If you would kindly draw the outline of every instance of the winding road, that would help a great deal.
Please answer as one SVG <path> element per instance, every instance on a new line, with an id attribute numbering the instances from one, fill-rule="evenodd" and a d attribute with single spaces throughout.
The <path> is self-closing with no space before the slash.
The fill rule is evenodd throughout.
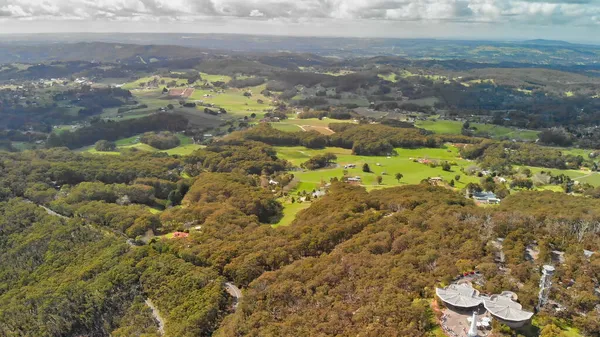
<path id="1" fill-rule="evenodd" d="M 38 204 L 37 205 L 45 210 L 49 215 L 59 217 L 65 219 L 69 218 L 52 210 L 42 205 Z"/>
<path id="2" fill-rule="evenodd" d="M 165 324 L 164 320 L 160 314 L 160 313 L 157 308 L 153 305 L 152 301 L 149 298 L 145 300 L 145 304 L 152 310 L 152 315 L 154 318 L 158 323 L 158 332 L 161 336 L 164 335 L 164 330 Z"/>
<path id="3" fill-rule="evenodd" d="M 225 285 L 226 290 L 230 295 L 236 299 L 234 306 L 234 310 L 238 308 L 237 307 L 243 295 L 242 294 L 241 290 L 232 283 L 231 282 L 227 282 L 223 285 Z"/>

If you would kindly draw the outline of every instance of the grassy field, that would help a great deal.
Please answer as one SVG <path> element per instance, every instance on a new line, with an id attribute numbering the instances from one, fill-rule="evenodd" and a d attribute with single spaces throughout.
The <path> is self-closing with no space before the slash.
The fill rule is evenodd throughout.
<path id="1" fill-rule="evenodd" d="M 311 119 L 303 119 L 289 118 L 280 122 L 271 123 L 272 126 L 277 129 L 288 132 L 305 131 L 315 130 L 327 135 L 335 133 L 327 127 L 331 123 L 354 123 L 349 120 L 340 120 L 325 118 L 321 120 L 315 118 Z"/>
<path id="2" fill-rule="evenodd" d="M 335 154 L 337 158 L 335 167 L 311 171 L 296 171 L 292 172 L 299 182 L 289 194 L 296 197 L 303 191 L 309 193 L 322 187 L 334 177 L 341 179 L 346 172 L 349 177 L 361 177 L 361 185 L 368 190 L 415 184 L 419 184 L 422 180 L 432 177 L 441 177 L 446 183 L 455 180 L 455 189 L 461 190 L 469 183 L 480 183 L 480 178 L 476 176 L 469 176 L 461 172 L 461 168 L 477 165 L 474 161 L 465 160 L 460 157 L 458 148 L 448 144 L 443 148 L 395 149 L 399 155 L 390 157 L 382 156 L 358 156 L 352 155 L 351 150 L 331 147 L 323 149 L 311 149 L 303 147 L 275 147 L 278 157 L 286 160 L 298 167 L 313 156 L 329 152 Z M 534 167 L 528 167 L 534 174 L 543 171 L 550 172 L 554 175 L 564 174 L 577 181 L 588 183 L 594 186 L 600 186 L 600 173 L 581 170 L 563 170 Z M 309 203 L 293 204 L 286 200 L 284 204 L 284 216 L 275 226 L 289 225 L 300 210 L 309 207 Z M 456 163 L 449 172 L 442 170 L 441 166 L 434 167 L 414 161 L 417 159 L 426 159 L 452 162 Z M 562 187 L 557 185 L 546 185 L 535 189 L 562 192 Z M 363 172 L 362 168 L 365 163 L 369 165 L 371 172 Z M 395 179 L 395 173 L 401 173 L 404 177 L 399 181 Z M 355 168 L 343 169 L 346 164 L 355 164 Z M 382 184 L 377 184 L 377 175 L 383 178 Z M 460 178 L 457 182 L 455 178 L 459 174 Z M 513 193 L 518 191 L 513 189 Z"/>
<path id="3" fill-rule="evenodd" d="M 448 181 L 454 179 L 456 175 L 461 175 L 460 181 L 455 183 L 457 188 L 463 188 L 468 182 L 478 182 L 480 178 L 467 176 L 460 172 L 460 167 L 466 167 L 473 164 L 471 162 L 458 158 L 458 149 L 451 146 L 441 149 L 396 149 L 398 156 L 391 157 L 379 156 L 358 156 L 352 155 L 350 150 L 338 148 L 328 148 L 321 150 L 317 150 L 300 147 L 276 147 L 278 156 L 289 161 L 297 166 L 304 162 L 314 155 L 329 152 L 336 153 L 338 167 L 312 171 L 294 172 L 295 177 L 299 179 L 301 183 L 294 189 L 299 192 L 304 190 L 308 192 L 319 188 L 323 182 L 327 183 L 333 177 L 342 178 L 345 170 L 343 166 L 347 164 L 355 164 L 357 168 L 350 168 L 346 170 L 349 176 L 361 176 L 362 185 L 369 189 L 390 187 L 411 184 L 416 184 L 429 177 L 441 177 Z M 443 171 L 441 167 L 433 168 L 427 165 L 412 161 L 417 158 L 422 158 L 454 161 L 460 166 L 452 166 L 452 172 Z M 364 163 L 369 165 L 372 172 L 366 173 L 361 170 Z M 405 176 L 399 181 L 393 177 L 398 172 Z M 383 182 L 380 186 L 376 180 L 377 175 L 383 176 Z"/>
<path id="4" fill-rule="evenodd" d="M 291 224 L 297 215 L 300 211 L 310 207 L 311 203 L 309 202 L 304 202 L 302 203 L 298 202 L 294 203 L 281 201 L 284 206 L 283 216 L 278 223 L 274 224 L 273 223 L 273 227 L 283 226 L 287 226 Z"/>
<path id="5" fill-rule="evenodd" d="M 272 127 L 279 130 L 287 132 L 293 132 L 302 131 L 302 130 L 298 125 L 285 123 L 286 122 L 281 122 L 279 123 L 271 123 Z"/>
<path id="6" fill-rule="evenodd" d="M 207 81 L 211 83 L 221 81 L 227 83 L 233 79 L 229 76 L 223 75 L 219 75 L 203 73 L 201 71 L 200 75 L 203 81 Z M 237 77 L 240 78 L 242 77 Z"/>
<path id="7" fill-rule="evenodd" d="M 323 183 L 327 183 L 333 177 L 342 178 L 345 170 L 352 177 L 356 176 L 361 177 L 362 185 L 369 189 L 390 187 L 409 184 L 418 184 L 424 179 L 431 177 L 440 177 L 447 181 L 454 180 L 456 175 L 461 175 L 460 181 L 455 181 L 455 188 L 461 189 L 470 182 L 479 183 L 479 177 L 465 175 L 459 170 L 477 164 L 474 162 L 466 160 L 460 158 L 458 149 L 448 144 L 445 148 L 396 149 L 398 156 L 389 157 L 381 156 L 356 156 L 351 154 L 351 150 L 339 148 L 329 148 L 317 150 L 303 147 L 275 147 L 280 158 L 285 159 L 297 166 L 318 154 L 329 152 L 336 154 L 337 158 L 337 167 L 311 171 L 294 172 L 295 176 L 300 182 L 295 189 L 296 193 L 304 190 L 308 192 L 319 188 Z M 564 174 L 577 181 L 588 183 L 595 186 L 600 186 L 600 173 L 578 170 L 563 170 L 534 167 L 529 167 L 534 174 L 543 171 L 551 171 L 553 175 Z M 435 168 L 413 161 L 420 158 L 441 161 L 455 162 L 457 166 L 452 166 L 451 172 L 443 171 L 440 166 Z M 560 186 L 551 185 L 539 188 L 549 190 L 560 190 Z M 362 167 L 366 162 L 369 166 L 372 172 L 366 173 L 362 171 Z M 401 173 L 404 177 L 398 182 L 394 177 L 396 173 Z M 379 175 L 383 177 L 383 182 L 380 186 L 375 178 Z M 355 164 L 356 168 L 343 169 L 346 164 Z"/>
<path id="8" fill-rule="evenodd" d="M 160 89 L 157 90 L 163 90 L 161 89 L 167 85 L 161 85 L 160 83 L 163 79 L 166 83 L 173 81 L 177 81 L 177 86 L 186 86 L 188 83 L 186 79 L 180 79 L 168 77 L 148 76 L 150 77 L 144 77 L 139 79 L 132 82 L 128 82 L 121 87 L 128 90 L 137 89 L 141 88 L 139 84 L 146 83 L 147 83 L 157 77 L 159 78 L 159 84 L 158 85 Z"/>
<path id="9" fill-rule="evenodd" d="M 233 88 L 226 89 L 223 93 L 219 93 L 208 90 L 195 90 L 189 99 L 192 101 L 201 101 L 204 103 L 210 103 L 222 108 L 226 109 L 228 113 L 246 116 L 252 113 L 256 113 L 259 119 L 264 116 L 264 110 L 269 109 L 271 100 L 259 93 L 264 90 L 265 85 L 259 86 L 241 89 Z M 246 91 L 252 91 L 252 97 L 243 96 Z M 204 109 L 203 107 L 199 107 L 200 111 Z M 262 100 L 262 104 L 257 101 Z M 205 97 L 205 95 L 209 95 L 209 97 Z"/>
<path id="10" fill-rule="evenodd" d="M 379 74 L 378 77 L 390 82 L 394 82 L 393 83 L 397 82 L 396 77 L 397 75 L 394 73 L 390 73 L 386 74 Z"/>
<path id="11" fill-rule="evenodd" d="M 121 150 L 134 149 L 150 152 L 164 152 L 170 155 L 179 155 L 181 156 L 188 155 L 203 147 L 202 145 L 194 144 L 191 138 L 181 134 L 176 135 L 180 139 L 181 143 L 178 147 L 167 150 L 160 150 L 146 144 L 139 142 L 140 135 L 133 136 L 128 138 L 120 139 L 114 143 L 118 146 L 116 151 L 99 152 L 95 150 L 94 146 L 90 146 L 79 149 L 78 151 L 104 155 L 121 155 Z"/>
<path id="12" fill-rule="evenodd" d="M 537 139 L 538 132 L 530 130 L 521 130 L 490 124 L 470 123 L 471 127 L 476 128 L 475 134 L 488 134 L 494 138 L 501 138 L 505 137 L 513 139 L 533 141 Z M 427 120 L 423 121 L 417 121 L 416 126 L 436 133 L 443 134 L 461 134 L 463 122 L 446 120 Z"/>

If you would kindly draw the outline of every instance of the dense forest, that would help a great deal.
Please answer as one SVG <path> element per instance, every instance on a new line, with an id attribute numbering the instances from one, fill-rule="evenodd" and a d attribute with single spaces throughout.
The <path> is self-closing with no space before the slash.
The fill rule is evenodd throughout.
<path id="1" fill-rule="evenodd" d="M 508 196 L 499 208 L 480 208 L 453 190 L 422 184 L 367 192 L 364 188 L 334 181 L 326 194 L 297 215 L 291 226 L 274 228 L 267 224 L 281 215 L 282 207 L 271 192 L 263 187 L 261 177 L 277 175 L 288 167 L 268 145 L 234 139 L 199 150 L 189 157 L 175 158 L 164 155 L 133 152 L 119 157 L 78 154 L 60 148 L 2 155 L 2 201 L 0 205 L 1 287 L 0 331 L 7 336 L 32 335 L 40 336 L 87 335 L 145 336 L 156 334 L 157 325 L 144 301 L 149 298 L 165 319 L 165 336 L 355 335 L 359 333 L 392 336 L 426 336 L 436 326 L 435 315 L 429 304 L 435 287 L 451 281 L 458 274 L 477 269 L 488 279 L 482 289 L 488 292 L 515 290 L 525 308 L 531 310 L 536 303 L 540 265 L 551 261 L 551 250 L 564 250 L 567 263 L 558 265 L 557 280 L 551 296 L 568 309 L 557 316 L 550 310 L 538 314 L 550 323 L 565 318 L 590 336 L 600 333 L 594 308 L 600 301 L 591 284 L 600 276 L 600 256 L 585 257 L 582 250 L 599 251 L 597 200 L 551 192 L 524 192 Z M 226 279 L 245 289 L 243 298 L 233 314 L 223 285 Z M 505 265 L 499 269 L 494 259 L 498 250 L 489 244 L 497 238 L 504 238 Z M 540 252 L 536 260 L 526 259 L 523 251 L 534 244 Z M 161 235 L 175 231 L 189 233 L 187 237 L 167 239 Z M 36 204 L 45 205 L 66 218 L 48 214 Z M 150 207 L 165 209 L 161 214 L 150 213 Z"/>

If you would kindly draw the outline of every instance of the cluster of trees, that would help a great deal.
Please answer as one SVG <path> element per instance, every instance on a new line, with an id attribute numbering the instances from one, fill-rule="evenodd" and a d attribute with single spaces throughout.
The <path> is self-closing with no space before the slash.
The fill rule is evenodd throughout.
<path id="1" fill-rule="evenodd" d="M 200 204 L 203 208 L 208 207 L 225 207 L 229 206 L 240 211 L 246 215 L 254 215 L 262 222 L 269 222 L 275 218 L 280 217 L 283 207 L 275 198 L 273 194 L 259 187 L 257 181 L 251 177 L 242 174 L 226 173 L 202 173 L 198 177 L 185 196 L 182 203 L 187 209 L 183 210 L 188 213 L 188 209 Z"/>
<path id="2" fill-rule="evenodd" d="M 295 146 L 299 145 L 311 148 L 323 148 L 327 146 L 332 146 L 350 149 L 357 155 L 388 155 L 393 154 L 396 147 L 412 148 L 421 147 L 438 147 L 448 141 L 480 142 L 480 139 L 461 136 L 453 136 L 433 135 L 424 130 L 415 128 L 401 128 L 378 124 L 367 124 L 333 123 L 328 126 L 336 133 L 328 137 L 315 131 L 305 132 L 287 132 L 275 129 L 268 124 L 264 123 L 250 129 L 230 135 L 230 139 L 244 139 L 258 141 L 277 146 Z"/>
<path id="3" fill-rule="evenodd" d="M 321 134 L 316 131 L 302 132 L 303 131 L 293 132 L 286 132 L 273 128 L 270 124 L 262 123 L 262 124 L 247 130 L 231 134 L 230 139 L 241 139 L 257 141 L 276 146 L 296 146 L 300 145 L 310 148 L 323 148 L 327 146 L 328 140 L 327 136 Z"/>
<path id="4" fill-rule="evenodd" d="M 125 89 L 109 87 L 107 88 L 93 88 L 87 85 L 85 85 L 79 88 L 68 90 L 54 95 L 53 100 L 57 102 L 64 101 L 68 101 L 72 104 L 82 107 L 79 111 L 79 116 L 91 116 L 101 113 L 104 108 L 110 108 L 119 107 L 127 103 L 127 100 L 131 98 L 132 96 L 131 92 Z"/>
<path id="5" fill-rule="evenodd" d="M 360 155 L 389 155 L 394 153 L 394 148 L 399 147 L 409 148 L 424 147 L 438 147 L 442 144 L 439 139 L 423 130 L 414 128 L 401 129 L 379 124 L 370 124 L 356 125 L 352 124 L 344 125 L 339 128 L 334 124 L 329 126 L 337 133 L 330 136 L 330 145 L 349 149 L 352 149 L 353 154 Z"/>
<path id="6" fill-rule="evenodd" d="M 228 82 L 227 85 L 234 88 L 242 88 L 258 86 L 264 84 L 266 81 L 266 79 L 262 77 L 248 77 L 250 78 L 240 79 L 234 79 Z"/>
<path id="7" fill-rule="evenodd" d="M 309 170 L 314 170 L 327 167 L 334 163 L 337 158 L 336 154 L 330 153 L 325 153 L 325 154 L 313 156 L 306 162 L 301 164 L 301 167 L 305 168 Z"/>
<path id="8" fill-rule="evenodd" d="M 192 154 L 184 158 L 184 172 L 194 176 L 198 175 L 201 171 L 216 172 L 238 172 L 255 175 L 263 174 L 267 175 L 287 170 L 289 167 L 289 162 L 277 158 L 275 150 L 266 144 L 258 142 L 246 141 L 242 142 L 233 140 L 228 140 L 230 141 L 213 143 L 204 149 L 197 150 Z"/>
<path id="9" fill-rule="evenodd" d="M 540 146 L 535 144 L 507 142 L 486 141 L 479 144 L 466 146 L 461 149 L 461 156 L 466 159 L 476 159 L 480 161 L 482 166 L 497 172 L 509 172 L 511 165 L 525 165 L 549 168 L 566 169 L 579 169 L 585 160 L 582 156 L 569 154 L 565 155 L 557 149 Z"/>
<path id="10" fill-rule="evenodd" d="M 100 140 L 114 141 L 121 138 L 125 138 L 149 131 L 160 131 L 164 130 L 171 131 L 177 131 L 184 130 L 188 124 L 188 120 L 183 116 L 164 113 L 160 113 L 141 118 L 119 121 L 107 120 L 94 120 L 88 125 L 74 131 L 58 133 L 51 133 L 48 137 L 46 144 L 49 147 L 67 147 L 71 149 L 79 148 L 84 146 L 91 145 Z"/>
<path id="11" fill-rule="evenodd" d="M 140 142 L 161 150 L 165 150 L 174 148 L 180 145 L 181 141 L 179 137 L 171 132 L 167 131 L 161 132 L 148 132 L 143 134 L 140 138 Z"/>
<path id="12" fill-rule="evenodd" d="M 94 147 L 95 150 L 101 152 L 106 152 L 115 151 L 117 147 L 115 143 L 110 141 L 104 140 L 100 140 L 98 141 L 97 141 Z"/>
<path id="13" fill-rule="evenodd" d="M 158 326 L 144 300 L 150 299 L 166 322 L 165 335 L 192 337 L 210 335 L 219 319 L 226 311 L 228 301 L 222 285 L 224 281 L 213 269 L 198 267 L 184 261 L 167 252 L 161 252 L 150 247 L 129 247 L 122 238 L 91 226 L 85 226 L 78 220 L 66 220 L 50 215 L 36 205 L 15 199 L 0 203 L 0 223 L 3 230 L 0 239 L 3 248 L 0 254 L 0 278 L 2 282 L 0 322 L 0 336 L 32 335 L 46 337 L 69 335 L 158 336 Z"/>

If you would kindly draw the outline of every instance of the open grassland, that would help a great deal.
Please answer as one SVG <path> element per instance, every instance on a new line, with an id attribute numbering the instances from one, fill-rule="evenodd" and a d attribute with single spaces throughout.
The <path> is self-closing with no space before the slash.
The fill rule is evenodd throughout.
<path id="1" fill-rule="evenodd" d="M 279 130 L 287 132 L 293 132 L 302 131 L 302 127 L 301 129 L 298 125 L 285 123 L 286 122 L 282 122 L 278 123 L 271 123 L 272 127 Z"/>
<path id="2" fill-rule="evenodd" d="M 137 89 L 144 87 L 142 84 L 144 84 L 154 80 L 154 78 L 157 78 L 159 82 L 158 85 L 161 91 L 163 87 L 166 87 L 166 84 L 159 84 L 163 79 L 166 83 L 176 81 L 177 86 L 186 86 L 188 83 L 186 79 L 180 79 L 168 77 L 152 76 L 144 77 L 131 82 L 128 82 L 121 87 L 128 90 Z"/>
<path id="3" fill-rule="evenodd" d="M 331 147 L 317 150 L 303 147 L 275 147 L 280 158 L 287 160 L 297 167 L 315 155 L 322 154 L 329 152 L 333 153 L 338 157 L 335 167 L 311 171 L 303 171 L 293 172 L 295 177 L 301 182 L 295 188 L 295 192 L 308 191 L 320 188 L 324 183 L 328 183 L 334 177 L 341 179 L 345 172 L 351 177 L 361 177 L 361 185 L 369 189 L 390 187 L 409 184 L 418 184 L 424 179 L 432 177 L 441 177 L 447 182 L 454 180 L 456 175 L 460 175 L 460 180 L 455 182 L 455 188 L 462 189 L 470 182 L 479 183 L 481 178 L 474 176 L 469 176 L 461 172 L 461 168 L 476 166 L 476 162 L 471 161 L 460 158 L 458 149 L 450 144 L 442 148 L 396 149 L 398 155 L 390 157 L 382 156 L 356 156 L 351 154 L 351 150 Z M 528 167 L 534 174 L 543 171 L 550 172 L 554 175 L 564 174 L 577 181 L 588 183 L 594 186 L 600 186 L 600 173 L 581 170 L 564 170 L 535 167 Z M 446 161 L 457 164 L 452 166 L 450 172 L 443 171 L 441 166 L 435 167 L 416 162 L 415 159 L 427 159 L 437 161 Z M 365 163 L 369 165 L 371 172 L 367 173 L 363 172 L 362 168 Z M 395 173 L 400 173 L 404 176 L 399 182 L 395 178 Z M 557 186 L 550 185 L 539 188 L 554 190 Z M 355 164 L 355 168 L 344 169 L 344 165 Z M 377 183 L 377 175 L 384 179 L 381 185 Z"/>
<path id="4" fill-rule="evenodd" d="M 537 139 L 538 133 L 537 131 L 529 130 L 522 130 L 490 124 L 474 123 L 470 123 L 470 126 L 476 129 L 474 131 L 475 135 L 488 135 L 494 138 L 505 138 L 512 139 L 533 141 Z M 446 120 L 426 120 L 424 121 L 418 121 L 415 126 L 440 134 L 461 134 L 463 122 Z"/>
<path id="5" fill-rule="evenodd" d="M 231 88 L 227 89 L 222 93 L 204 89 L 195 90 L 191 97 L 189 99 L 190 101 L 201 102 L 207 104 L 213 104 L 217 107 L 224 108 L 228 113 L 238 115 L 246 116 L 252 113 L 256 113 L 259 119 L 264 116 L 265 110 L 270 108 L 271 99 L 259 93 L 264 90 L 265 85 L 258 86 L 243 89 Z M 252 97 L 243 96 L 246 91 L 252 91 Z M 197 108 L 202 110 L 205 108 L 200 106 Z M 258 103 L 259 99 L 264 103 Z"/>
<path id="6" fill-rule="evenodd" d="M 172 155 L 179 155 L 181 156 L 188 155 L 203 147 L 202 145 L 194 144 L 191 138 L 181 134 L 176 134 L 182 143 L 179 146 L 168 150 L 161 150 L 140 142 L 139 140 L 140 134 L 132 137 L 121 139 L 115 142 L 117 149 L 116 151 L 106 151 L 100 152 L 95 150 L 94 146 L 88 146 L 80 149 L 77 151 L 105 155 L 120 155 L 122 150 L 133 149 L 150 152 L 163 152 Z"/>
<path id="7" fill-rule="evenodd" d="M 384 80 L 395 83 L 396 81 L 397 83 L 396 76 L 398 76 L 394 73 L 390 73 L 386 74 L 379 74 L 378 77 Z"/>
<path id="8" fill-rule="evenodd" d="M 283 216 L 277 223 L 273 224 L 273 227 L 283 226 L 287 226 L 291 224 L 299 212 L 311 206 L 311 202 L 298 202 L 292 203 L 289 201 L 280 200 L 284 208 L 283 212 Z"/>
<path id="9" fill-rule="evenodd" d="M 225 75 L 212 74 L 202 73 L 201 71 L 200 75 L 202 79 L 202 81 L 207 81 L 211 83 L 216 82 L 222 82 L 227 83 L 233 79 L 229 76 Z M 242 79 L 239 77 L 238 77 L 238 78 Z"/>
<path id="10" fill-rule="evenodd" d="M 315 118 L 311 119 L 304 119 L 291 118 L 277 122 L 271 123 L 272 126 L 277 129 L 288 132 L 307 131 L 314 130 L 326 135 L 329 135 L 335 133 L 327 126 L 331 123 L 354 123 L 353 121 L 347 120 L 340 120 L 325 118 L 321 120 Z"/>
<path id="11" fill-rule="evenodd" d="M 308 192 L 318 188 L 324 183 L 335 177 L 342 178 L 345 171 L 352 177 L 361 177 L 362 185 L 369 189 L 390 187 L 409 184 L 417 184 L 429 177 L 441 177 L 447 181 L 453 180 L 456 175 L 461 175 L 460 181 L 455 183 L 457 188 L 461 188 L 469 182 L 478 182 L 480 178 L 467 176 L 460 172 L 460 167 L 466 167 L 474 163 L 458 158 L 458 150 L 451 146 L 441 149 L 396 149 L 398 156 L 389 157 L 381 156 L 358 156 L 352 155 L 350 150 L 338 148 L 328 148 L 320 150 L 309 149 L 302 147 L 276 147 L 277 155 L 297 166 L 306 161 L 312 156 L 329 152 L 334 153 L 338 157 L 336 167 L 312 171 L 294 172 L 294 176 L 301 182 L 296 188 L 298 192 L 304 190 Z M 444 160 L 456 162 L 458 166 L 453 166 L 451 172 L 442 171 L 441 167 L 435 168 L 413 161 L 418 158 L 425 158 L 435 160 Z M 366 162 L 369 166 L 372 172 L 366 173 L 362 171 L 362 167 Z M 394 177 L 396 173 L 400 173 L 404 176 L 399 182 Z M 383 182 L 380 186 L 376 180 L 377 176 L 383 176 Z M 355 168 L 343 169 L 346 164 L 355 164 Z"/>

